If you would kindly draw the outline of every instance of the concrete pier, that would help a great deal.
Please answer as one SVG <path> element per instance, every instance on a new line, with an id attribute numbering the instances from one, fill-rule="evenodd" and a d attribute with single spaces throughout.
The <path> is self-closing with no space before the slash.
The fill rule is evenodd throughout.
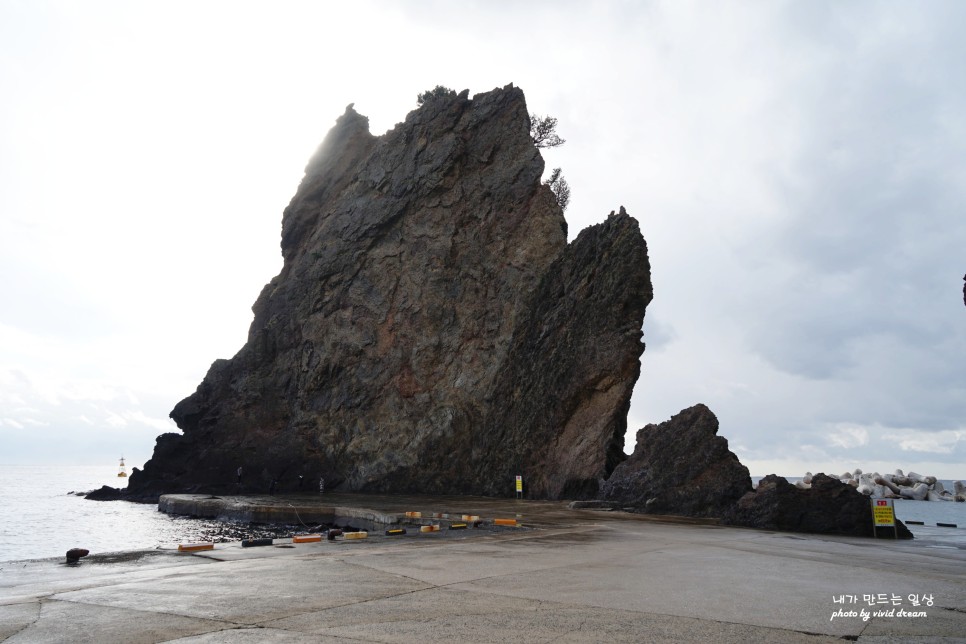
<path id="1" fill-rule="evenodd" d="M 626 513 L 568 509 L 564 503 L 477 499 L 332 495 L 326 502 L 331 507 L 367 508 L 372 517 L 405 519 L 405 512 L 481 515 L 481 519 L 516 517 L 526 528 L 473 529 L 387 537 L 376 531 L 366 540 L 294 544 L 278 539 L 274 546 L 242 549 L 237 543 L 194 554 L 165 550 L 93 555 L 70 567 L 58 559 L 0 563 L 0 640 L 7 642 L 338 642 L 511 641 L 616 642 L 713 641 L 841 642 L 842 638 L 864 641 L 964 641 L 966 630 L 966 550 L 946 544 L 797 535 L 650 518 Z M 244 501 L 253 506 L 298 503 L 284 496 Z"/>

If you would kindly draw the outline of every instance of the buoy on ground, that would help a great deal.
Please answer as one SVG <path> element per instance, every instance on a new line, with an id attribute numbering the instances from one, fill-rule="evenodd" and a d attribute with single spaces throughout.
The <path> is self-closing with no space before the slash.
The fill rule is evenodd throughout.
<path id="1" fill-rule="evenodd" d="M 345 540 L 356 540 L 365 539 L 368 537 L 368 533 L 364 531 L 357 532 L 348 532 L 343 534 Z"/>
<path id="2" fill-rule="evenodd" d="M 193 543 L 180 543 L 177 549 L 182 552 L 191 552 L 209 550 L 214 550 L 214 543 L 210 542 L 195 542 Z"/>
<path id="3" fill-rule="evenodd" d="M 450 531 L 451 530 L 455 530 L 466 529 L 468 524 L 464 523 L 454 523 L 449 526 Z"/>
<path id="4" fill-rule="evenodd" d="M 398 536 L 407 534 L 406 528 L 391 528 L 386 530 L 385 531 L 385 536 Z"/>
<path id="5" fill-rule="evenodd" d="M 423 513 L 419 512 L 408 511 L 404 513 L 407 518 L 421 518 L 422 514 Z"/>
<path id="6" fill-rule="evenodd" d="M 322 534 L 307 534 L 305 535 L 295 535 L 291 538 L 293 543 L 300 543 L 321 542 Z"/>
<path id="7" fill-rule="evenodd" d="M 463 516 L 462 514 L 462 520 L 468 522 L 472 522 L 479 521 L 480 517 L 477 515 L 468 515 L 464 514 Z"/>
<path id="8" fill-rule="evenodd" d="M 493 520 L 494 525 L 505 526 L 517 526 L 517 519 L 497 518 Z"/>
<path id="9" fill-rule="evenodd" d="M 420 527 L 420 533 L 436 532 L 440 530 L 440 525 L 424 525 Z"/>

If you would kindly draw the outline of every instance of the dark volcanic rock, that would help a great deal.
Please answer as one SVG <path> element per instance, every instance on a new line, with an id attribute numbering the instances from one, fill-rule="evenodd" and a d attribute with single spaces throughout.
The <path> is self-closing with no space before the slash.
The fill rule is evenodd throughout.
<path id="1" fill-rule="evenodd" d="M 776 530 L 811 533 L 837 534 L 867 537 L 874 537 L 870 500 L 849 485 L 823 474 L 813 476 L 810 489 L 801 489 L 789 483 L 785 478 L 772 474 L 761 479 L 756 490 L 743 496 L 725 518 L 727 524 Z M 914 538 L 906 526 L 897 520 L 898 538 L 909 539 Z M 891 533 L 891 529 L 880 528 Z"/>
<path id="2" fill-rule="evenodd" d="M 430 100 L 381 138 L 370 135 L 367 120 L 349 107 L 310 161 L 282 222 L 283 269 L 258 296 L 247 343 L 231 360 L 216 360 L 195 393 L 179 403 L 170 414 L 184 433 L 160 436 L 153 458 L 129 479 L 129 493 L 266 491 L 275 479 L 281 492 L 295 489 L 301 475 L 313 489 L 323 477 L 327 489 L 513 495 L 513 475 L 523 475 L 529 497 L 590 496 L 621 459 L 626 416 L 642 353 L 641 322 L 652 295 L 646 246 L 636 222 L 622 210 L 566 244 L 566 221 L 548 186 L 541 184 L 544 162 L 529 136 L 529 115 L 522 92 L 512 86 L 468 98 L 467 93 Z M 240 484 L 235 480 L 238 466 L 245 471 Z"/>
<path id="3" fill-rule="evenodd" d="M 739 499 L 752 488 L 749 472 L 729 449 L 727 439 L 717 435 L 718 421 L 714 414 L 702 403 L 682 411 L 660 425 L 648 425 L 638 431 L 635 452 L 617 467 L 601 488 L 600 499 L 635 507 L 647 513 L 670 514 L 699 517 L 720 517 Z"/>
<path id="4" fill-rule="evenodd" d="M 89 500 L 106 501 L 118 500 L 124 497 L 121 489 L 105 485 L 98 489 L 88 492 L 84 497 Z"/>

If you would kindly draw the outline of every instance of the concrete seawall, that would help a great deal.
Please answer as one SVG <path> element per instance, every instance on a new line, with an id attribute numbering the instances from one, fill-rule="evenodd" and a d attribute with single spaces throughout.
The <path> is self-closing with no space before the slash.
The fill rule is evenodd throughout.
<path id="1" fill-rule="evenodd" d="M 350 525 L 365 530 L 379 530 L 400 522 L 401 517 L 394 513 L 388 513 L 366 508 L 337 505 L 316 500 L 308 502 L 300 497 L 220 497 L 208 495 L 177 494 L 160 496 L 158 510 L 168 514 L 254 523 L 297 524 L 332 524 L 340 526 Z"/>

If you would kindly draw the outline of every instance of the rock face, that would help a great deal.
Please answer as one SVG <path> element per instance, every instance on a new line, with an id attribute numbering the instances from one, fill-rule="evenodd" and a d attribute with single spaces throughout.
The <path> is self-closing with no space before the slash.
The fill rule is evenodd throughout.
<path id="1" fill-rule="evenodd" d="M 783 478 L 772 474 L 761 479 L 756 490 L 745 494 L 725 517 L 725 523 L 750 527 L 797 532 L 835 534 L 869 537 L 874 537 L 870 500 L 851 486 L 824 474 L 813 475 L 810 489 L 800 489 Z M 914 537 L 905 525 L 897 521 L 898 538 L 909 539 Z"/>
<path id="2" fill-rule="evenodd" d="M 659 425 L 650 424 L 639 430 L 634 454 L 617 466 L 600 490 L 600 499 L 634 507 L 646 513 L 669 514 L 699 517 L 721 517 L 739 499 L 753 488 L 749 472 L 729 449 L 727 439 L 717 435 L 718 420 L 707 406 L 698 404 L 682 411 Z"/>
<path id="3" fill-rule="evenodd" d="M 381 138 L 369 134 L 368 121 L 349 106 L 309 162 L 303 180 L 283 216 L 281 245 L 285 265 L 258 296 L 247 342 L 231 360 L 216 360 L 195 393 L 178 403 L 170 415 L 184 433 L 160 436 L 152 459 L 128 481 L 130 496 L 189 491 L 265 491 L 277 479 L 279 492 L 295 490 L 300 474 L 315 490 L 323 477 L 326 489 L 512 495 L 514 475 L 522 475 L 528 497 L 592 496 L 621 459 L 627 409 L 640 366 L 642 319 L 652 296 L 647 249 L 636 222 L 623 210 L 566 243 L 566 223 L 550 189 L 540 182 L 545 164 L 529 136 L 529 116 L 522 91 L 510 86 L 468 98 L 467 92 L 430 100 Z"/>

